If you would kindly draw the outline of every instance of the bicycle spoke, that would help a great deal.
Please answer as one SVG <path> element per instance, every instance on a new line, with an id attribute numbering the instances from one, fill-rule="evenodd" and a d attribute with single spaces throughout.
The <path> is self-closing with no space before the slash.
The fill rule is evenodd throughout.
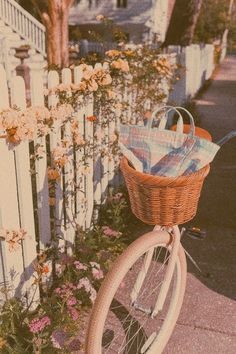
<path id="1" fill-rule="evenodd" d="M 130 282 L 133 278 L 135 280 L 142 267 L 144 256 L 135 263 L 125 277 L 128 279 L 122 281 L 122 287 L 118 288 L 116 296 L 110 308 L 110 313 L 112 313 L 107 328 L 113 328 L 112 331 L 106 333 L 108 338 L 103 347 L 103 353 L 133 353 L 140 353 L 141 349 L 149 337 L 146 332 L 145 328 L 148 321 L 150 321 L 150 316 L 145 313 L 141 313 L 133 307 L 131 305 L 129 295 L 127 291 L 127 287 L 130 288 Z M 152 297 L 154 296 L 154 302 L 156 301 L 159 290 L 163 282 L 163 278 L 170 255 L 169 250 L 165 247 L 157 247 L 154 251 L 150 266 L 146 274 L 142 285 L 138 295 L 137 299 L 146 305 L 153 301 Z M 126 296 L 124 298 L 124 292 Z"/>

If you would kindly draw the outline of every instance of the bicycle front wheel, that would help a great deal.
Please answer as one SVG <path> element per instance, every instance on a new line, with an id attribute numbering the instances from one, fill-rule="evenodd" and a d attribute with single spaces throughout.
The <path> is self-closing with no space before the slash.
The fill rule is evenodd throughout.
<path id="1" fill-rule="evenodd" d="M 86 354 L 109 354 L 113 353 L 132 354 L 153 353 L 157 354 L 162 352 L 173 330 L 181 308 L 186 284 L 186 260 L 184 251 L 181 245 L 180 246 L 174 272 L 166 299 L 163 308 L 154 319 L 150 316 L 155 304 L 163 281 L 171 251 L 171 237 L 167 231 L 153 231 L 144 235 L 131 244 L 126 250 L 115 262 L 104 280 L 100 289 L 91 314 L 86 343 Z M 149 256 L 149 261 L 147 267 L 147 260 Z"/>

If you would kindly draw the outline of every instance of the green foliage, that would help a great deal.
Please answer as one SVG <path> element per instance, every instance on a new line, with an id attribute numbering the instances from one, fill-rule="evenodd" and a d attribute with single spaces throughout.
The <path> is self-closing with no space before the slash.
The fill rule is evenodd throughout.
<path id="1" fill-rule="evenodd" d="M 201 9 L 197 24 L 195 31 L 194 42 L 212 43 L 216 40 L 221 38 L 225 29 L 230 27 L 231 22 L 228 14 L 229 4 L 229 0 L 204 0 Z"/>
<path id="2" fill-rule="evenodd" d="M 1 306 L 0 321 L 0 352 L 6 354 L 51 354 L 60 352 L 65 354 L 74 352 L 74 347 L 83 349 L 84 332 L 89 313 L 98 289 L 105 274 L 116 257 L 121 253 L 130 241 L 128 237 L 131 233 L 134 219 L 129 208 L 126 191 L 121 189 L 110 193 L 107 204 L 102 209 L 99 225 L 92 230 L 87 232 L 79 230 L 72 255 L 68 255 L 59 250 L 53 243 L 39 255 L 38 263 L 34 265 L 36 272 L 34 284 L 38 283 L 41 288 L 41 301 L 37 308 L 33 311 L 23 305 L 23 301 L 11 297 L 5 289 L 1 290 L 7 299 Z M 54 272 L 50 275 L 49 264 L 53 264 Z"/>

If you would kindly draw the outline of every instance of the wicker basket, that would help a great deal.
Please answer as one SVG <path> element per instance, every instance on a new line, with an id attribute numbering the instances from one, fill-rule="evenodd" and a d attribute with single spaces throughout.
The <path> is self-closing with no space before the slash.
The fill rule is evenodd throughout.
<path id="1" fill-rule="evenodd" d="M 198 202 L 204 179 L 208 174 L 210 169 L 209 165 L 196 172 L 186 176 L 182 176 L 175 178 L 155 176 L 139 172 L 130 166 L 127 159 L 122 157 L 120 167 L 122 172 L 128 189 L 132 210 L 136 217 L 148 224 L 153 225 L 170 226 L 182 224 L 192 219 L 196 214 Z"/>

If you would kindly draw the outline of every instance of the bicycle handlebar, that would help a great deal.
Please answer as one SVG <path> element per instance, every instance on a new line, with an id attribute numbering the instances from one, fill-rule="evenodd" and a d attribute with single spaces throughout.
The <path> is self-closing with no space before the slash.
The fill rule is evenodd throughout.
<path id="1" fill-rule="evenodd" d="M 224 144 L 233 138 L 236 137 L 236 131 L 232 131 L 218 141 L 216 144 L 220 146 L 224 145 Z"/>

